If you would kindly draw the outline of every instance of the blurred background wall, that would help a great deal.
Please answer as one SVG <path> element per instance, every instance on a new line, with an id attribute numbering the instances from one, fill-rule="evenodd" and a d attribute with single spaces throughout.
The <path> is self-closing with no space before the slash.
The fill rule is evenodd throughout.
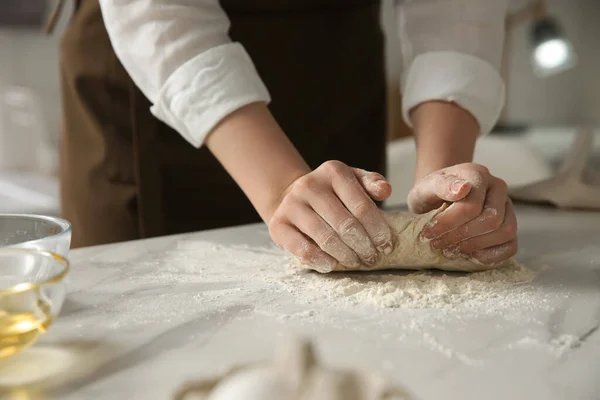
<path id="1" fill-rule="evenodd" d="M 506 123 L 553 127 L 585 123 L 597 124 L 600 108 L 600 80 L 596 77 L 600 69 L 600 52 L 596 43 L 600 35 L 600 0 L 547 0 L 547 11 L 558 18 L 577 53 L 579 62 L 576 68 L 542 79 L 534 75 L 530 60 L 531 51 L 528 43 L 530 23 L 524 23 L 517 26 L 509 33 L 511 42 Z M 25 88 L 38 100 L 41 125 L 39 135 L 43 137 L 45 161 L 34 174 L 25 175 L 3 170 L 0 158 L 0 212 L 6 212 L 8 202 L 2 198 L 18 192 L 20 196 L 12 195 L 12 209 L 33 210 L 46 208 L 58 213 L 58 184 L 55 177 L 61 114 L 58 58 L 60 37 L 71 13 L 72 1 L 67 1 L 65 9 L 53 35 L 47 36 L 40 29 L 22 29 L 0 27 L 0 90 L 12 87 Z M 400 94 L 397 87 L 397 80 L 399 73 L 399 46 L 392 0 L 383 0 L 382 13 L 382 25 L 387 37 L 387 66 L 390 84 L 389 92 L 392 110 L 399 110 Z M 0 150 L 16 137 L 15 130 L 0 121 Z M 392 128 L 400 136 L 408 134 L 406 128 L 402 123 L 399 112 L 394 112 L 389 115 Z M 520 9 L 528 4 L 529 0 L 512 0 L 510 6 L 512 11 Z M 37 204 L 32 209 L 23 205 L 32 199 L 32 193 L 38 193 Z M 552 142 L 547 134 L 541 142 Z M 54 5 L 54 1 L 47 1 L 47 9 Z M 11 153 L 18 158 L 22 155 Z"/>

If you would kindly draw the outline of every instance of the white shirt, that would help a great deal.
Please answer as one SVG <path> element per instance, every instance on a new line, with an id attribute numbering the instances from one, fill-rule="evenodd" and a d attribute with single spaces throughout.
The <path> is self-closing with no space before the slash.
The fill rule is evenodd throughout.
<path id="1" fill-rule="evenodd" d="M 135 83 L 152 103 L 151 113 L 176 130 L 194 146 L 201 147 L 206 136 L 222 118 L 239 108 L 256 101 L 270 102 L 270 97 L 249 56 L 241 44 L 232 42 L 228 35 L 230 21 L 217 0 L 100 0 L 103 17 L 115 53 Z M 491 130 L 498 118 L 504 103 L 504 84 L 499 73 L 504 34 L 504 19 L 508 0 L 407 0 L 396 5 L 402 57 L 402 74 L 403 117 L 410 126 L 409 110 L 423 102 L 432 100 L 453 101 L 469 111 L 477 120 L 484 135 Z"/>

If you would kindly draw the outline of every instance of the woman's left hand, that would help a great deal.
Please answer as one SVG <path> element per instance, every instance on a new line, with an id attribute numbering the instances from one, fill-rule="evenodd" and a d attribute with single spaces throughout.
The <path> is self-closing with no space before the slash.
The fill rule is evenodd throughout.
<path id="1" fill-rule="evenodd" d="M 431 223 L 423 229 L 422 236 L 426 239 L 432 239 L 431 247 L 442 250 L 446 256 L 452 257 L 458 254 L 468 255 L 485 264 L 494 264 L 503 262 L 517 253 L 517 222 L 515 212 L 511 201 L 507 194 L 507 185 L 503 180 L 492 175 L 486 167 L 472 163 L 465 163 L 442 169 L 429 174 L 416 183 L 408 197 L 408 203 L 410 210 L 416 213 L 424 213 L 440 207 L 445 202 L 453 203 L 446 210 L 437 215 Z"/>

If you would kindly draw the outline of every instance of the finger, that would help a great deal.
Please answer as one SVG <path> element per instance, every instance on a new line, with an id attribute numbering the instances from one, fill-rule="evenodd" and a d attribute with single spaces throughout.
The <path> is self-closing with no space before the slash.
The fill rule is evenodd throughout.
<path id="1" fill-rule="evenodd" d="M 441 172 L 431 174 L 422 179 L 409 193 L 408 200 L 413 212 L 420 214 L 438 208 L 446 201 L 455 202 L 463 199 L 470 193 L 472 185 L 466 180 L 451 174 L 446 174 Z"/>
<path id="2" fill-rule="evenodd" d="M 334 258 L 343 265 L 351 267 L 359 267 L 361 264 L 360 260 L 355 252 L 343 242 L 336 232 L 312 209 L 307 205 L 301 205 L 289 218 L 291 224 L 295 226 L 321 248 L 325 252 Z"/>
<path id="3" fill-rule="evenodd" d="M 516 238 L 517 230 L 517 221 L 512 202 L 510 200 L 506 202 L 506 209 L 505 218 L 501 226 L 492 232 L 478 236 L 472 237 L 452 246 L 444 248 L 444 251 L 453 254 L 460 253 L 465 254 L 469 254 L 506 243 Z"/>
<path id="4" fill-rule="evenodd" d="M 353 227 L 351 221 L 344 221 L 352 228 L 356 228 L 359 234 L 363 229 L 368 234 L 371 244 L 365 243 L 361 245 L 370 247 L 374 245 L 381 253 L 388 254 L 393 250 L 392 234 L 390 228 L 385 220 L 381 211 L 369 197 L 351 170 L 347 168 L 341 168 L 333 175 L 332 184 L 335 193 L 345 207 L 356 220 L 358 220 L 360 227 Z M 350 237 L 354 236 L 352 229 L 345 229 L 346 235 Z M 351 245 L 350 247 L 354 249 L 361 255 L 357 248 Z M 342 239 L 348 244 L 346 240 L 342 234 Z M 377 251 L 375 262 L 378 257 Z"/>
<path id="5" fill-rule="evenodd" d="M 364 264 L 371 265 L 377 261 L 378 255 L 376 250 L 368 234 L 362 225 L 342 203 L 338 197 L 332 192 L 325 192 L 321 191 L 318 193 L 312 193 L 308 195 L 308 203 L 314 210 L 337 234 L 340 239 L 351 249 L 357 254 Z"/>
<path id="6" fill-rule="evenodd" d="M 425 227 L 422 232 L 422 237 L 429 239 L 437 238 L 446 233 L 453 230 L 466 223 L 476 218 L 482 213 L 485 202 L 487 190 L 487 184 L 479 179 L 473 178 L 474 183 L 468 183 L 471 187 L 468 195 L 463 199 L 450 205 L 449 207 L 437 215 L 432 222 Z"/>
<path id="7" fill-rule="evenodd" d="M 485 249 L 471 254 L 472 257 L 487 265 L 492 265 L 501 263 L 507 260 L 511 257 L 517 254 L 518 250 L 518 245 L 516 237 L 515 239 L 503 244 Z"/>
<path id="8" fill-rule="evenodd" d="M 301 262 L 310 266 L 323 273 L 331 272 L 338 262 L 322 250 L 313 242 L 294 227 L 286 223 L 275 224 L 270 230 L 270 233 L 277 245 L 285 249 L 298 258 Z"/>
<path id="9" fill-rule="evenodd" d="M 468 222 L 440 236 L 431 243 L 432 247 L 436 249 L 445 248 L 456 244 L 470 238 L 475 237 L 496 231 L 504 223 L 507 200 L 507 190 L 506 183 L 500 179 L 494 178 L 493 184 L 489 188 L 486 193 L 486 197 L 483 209 L 480 215 Z M 506 239 L 490 245 L 497 245 L 508 241 L 511 238 Z M 501 237 L 503 235 L 496 235 Z M 480 250 L 484 247 L 477 249 Z"/>
<path id="10" fill-rule="evenodd" d="M 378 173 L 366 171 L 358 168 L 353 168 L 353 172 L 363 188 L 372 199 L 378 201 L 383 201 L 391 195 L 392 191 L 392 187 L 382 175 Z"/>

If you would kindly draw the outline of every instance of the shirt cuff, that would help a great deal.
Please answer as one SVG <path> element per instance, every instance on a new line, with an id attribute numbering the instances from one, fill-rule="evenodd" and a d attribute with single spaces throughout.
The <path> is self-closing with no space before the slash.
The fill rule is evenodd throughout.
<path id="1" fill-rule="evenodd" d="M 150 110 L 153 115 L 176 130 L 195 147 L 201 147 L 208 133 L 227 115 L 248 104 L 259 101 L 267 103 L 271 101 L 268 91 L 258 74 L 249 56 L 240 43 L 229 43 L 209 49 L 190 60 L 176 70 L 167 80 L 161 89 L 157 100 Z"/>
<path id="2" fill-rule="evenodd" d="M 502 78 L 496 69 L 485 61 L 477 57 L 463 53 L 442 51 L 444 52 L 430 52 L 419 55 L 414 60 L 408 72 L 403 89 L 403 117 L 406 123 L 412 127 L 409 115 L 410 110 L 423 102 L 435 100 L 454 102 L 471 113 L 479 123 L 481 134 L 485 135 L 491 131 L 499 117 L 505 101 L 505 87 Z"/>

